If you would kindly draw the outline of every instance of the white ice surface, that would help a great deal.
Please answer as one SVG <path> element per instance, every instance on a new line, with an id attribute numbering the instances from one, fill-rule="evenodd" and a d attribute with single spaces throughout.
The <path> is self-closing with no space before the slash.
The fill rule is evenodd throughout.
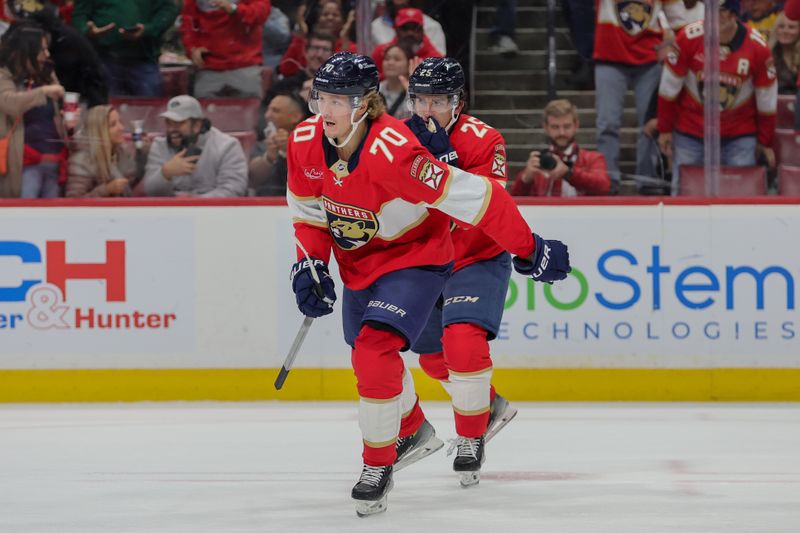
<path id="1" fill-rule="evenodd" d="M 0 533 L 52 532 L 231 532 L 425 532 L 658 533 L 800 533 L 800 404 L 518 404 L 520 415 L 489 444 L 480 486 L 462 490 L 443 450 L 397 474 L 387 513 L 359 520 L 348 494 L 360 471 L 360 445 L 355 404 L 270 403 L 202 403 L 0 406 Z M 442 438 L 455 434 L 448 405 L 425 404 L 426 413 Z"/>

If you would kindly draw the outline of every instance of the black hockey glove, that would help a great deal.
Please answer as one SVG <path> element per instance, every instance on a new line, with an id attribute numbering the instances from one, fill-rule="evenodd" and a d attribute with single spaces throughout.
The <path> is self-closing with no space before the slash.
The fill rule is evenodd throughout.
<path id="1" fill-rule="evenodd" d="M 311 274 L 311 266 L 308 259 L 304 259 L 293 265 L 291 275 L 292 287 L 295 294 L 298 307 L 303 314 L 310 317 L 317 318 L 332 313 L 336 297 L 333 280 L 324 261 L 311 258 L 312 262 L 320 281 L 318 286 Z"/>
<path id="2" fill-rule="evenodd" d="M 565 244 L 557 240 L 544 240 L 534 232 L 535 249 L 531 258 L 524 259 L 520 257 L 513 257 L 513 266 L 518 273 L 531 276 L 534 280 L 549 283 L 565 279 L 571 270 L 568 249 Z"/>
<path id="3" fill-rule="evenodd" d="M 439 160 L 447 164 L 454 166 L 458 166 L 458 157 L 450 142 L 449 136 L 446 130 L 432 117 L 429 120 L 435 128 L 434 132 L 430 131 L 427 124 L 420 116 L 416 114 L 406 121 L 406 123 L 422 145 Z"/>

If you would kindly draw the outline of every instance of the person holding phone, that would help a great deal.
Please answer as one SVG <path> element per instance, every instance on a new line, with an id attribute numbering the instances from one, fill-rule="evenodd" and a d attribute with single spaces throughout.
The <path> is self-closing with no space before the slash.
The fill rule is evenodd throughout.
<path id="1" fill-rule="evenodd" d="M 143 184 L 145 195 L 150 196 L 195 196 L 211 198 L 245 196 L 247 187 L 247 164 L 243 150 L 237 139 L 213 127 L 204 114 L 199 101 L 189 95 L 179 95 L 168 101 L 166 111 L 160 115 L 165 119 L 166 136 L 156 138 L 149 152 Z"/>
<path id="2" fill-rule="evenodd" d="M 73 26 L 89 37 L 98 52 L 106 70 L 111 96 L 161 96 L 161 79 L 158 62 L 164 32 L 173 25 L 179 10 L 174 0 L 108 0 L 98 1 L 76 0 L 73 15 Z"/>

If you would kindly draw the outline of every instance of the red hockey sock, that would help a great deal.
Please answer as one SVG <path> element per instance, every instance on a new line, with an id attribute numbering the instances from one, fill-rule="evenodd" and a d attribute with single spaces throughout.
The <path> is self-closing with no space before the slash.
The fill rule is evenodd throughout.
<path id="1" fill-rule="evenodd" d="M 400 438 L 409 436 L 416 432 L 420 427 L 425 419 L 424 413 L 419 405 L 419 400 L 417 396 L 417 400 L 409 413 L 404 413 L 401 423 L 399 435 Z"/>

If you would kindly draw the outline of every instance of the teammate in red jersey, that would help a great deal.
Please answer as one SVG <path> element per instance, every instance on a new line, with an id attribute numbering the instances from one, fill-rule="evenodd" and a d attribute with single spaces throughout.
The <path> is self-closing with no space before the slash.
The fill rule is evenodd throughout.
<path id="1" fill-rule="evenodd" d="M 567 247 L 559 241 L 546 241 L 530 231 L 511 198 L 497 182 L 448 166 L 432 157 L 403 123 L 386 114 L 379 94 L 377 69 L 370 58 L 345 52 L 332 56 L 315 74 L 310 104 L 315 117 L 300 124 L 292 134 L 287 150 L 289 174 L 287 200 L 294 216 L 295 235 L 309 253 L 309 259 L 298 249 L 298 261 L 292 268 L 292 285 L 300 311 L 313 318 L 330 313 L 336 296 L 327 265 L 332 248 L 344 283 L 343 323 L 345 340 L 352 348 L 352 362 L 360 395 L 359 424 L 364 440 L 362 473 L 351 494 L 361 516 L 383 511 L 390 488 L 400 422 L 404 366 L 399 353 L 417 340 L 451 273 L 454 252 L 450 236 L 450 218 L 478 227 L 516 256 L 513 260 L 515 270 L 540 281 L 551 282 L 564 279 L 570 270 Z M 311 272 L 314 267 L 322 280 L 318 288 Z"/>
<path id="2" fill-rule="evenodd" d="M 751 166 L 756 164 L 756 151 L 761 152 L 773 167 L 774 161 L 773 142 L 777 101 L 777 81 L 771 52 L 761 35 L 738 20 L 739 0 L 721 0 L 720 5 L 720 107 L 721 164 L 731 166 Z M 665 154 L 673 156 L 672 194 L 677 195 L 679 190 L 680 167 L 684 165 L 702 165 L 704 158 L 703 140 L 704 134 L 703 78 L 704 66 L 704 29 L 701 21 L 686 26 L 678 33 L 676 41 L 678 53 L 669 55 L 659 87 L 658 112 L 659 145 Z"/>
<path id="3" fill-rule="evenodd" d="M 424 331 L 411 348 L 420 355 L 420 365 L 428 375 L 440 381 L 451 396 L 458 438 L 454 469 L 461 474 L 462 486 L 478 484 L 481 465 L 485 459 L 484 444 L 517 413 L 491 386 L 492 363 L 489 351 L 489 341 L 496 338 L 502 317 L 511 269 L 510 255 L 490 237 L 479 229 L 454 226 L 451 234 L 455 251 L 453 273 L 445 286 L 440 304 L 434 308 Z M 506 180 L 505 141 L 499 132 L 474 117 L 463 113 L 465 76 L 461 65 L 452 58 L 428 58 L 419 65 L 409 79 L 410 104 L 415 115 L 406 122 L 418 139 L 437 159 L 471 173 L 488 177 L 504 188 Z M 430 433 L 417 402 L 409 411 L 405 405 L 398 443 L 399 465 L 407 451 L 413 453 L 420 432 Z"/>

